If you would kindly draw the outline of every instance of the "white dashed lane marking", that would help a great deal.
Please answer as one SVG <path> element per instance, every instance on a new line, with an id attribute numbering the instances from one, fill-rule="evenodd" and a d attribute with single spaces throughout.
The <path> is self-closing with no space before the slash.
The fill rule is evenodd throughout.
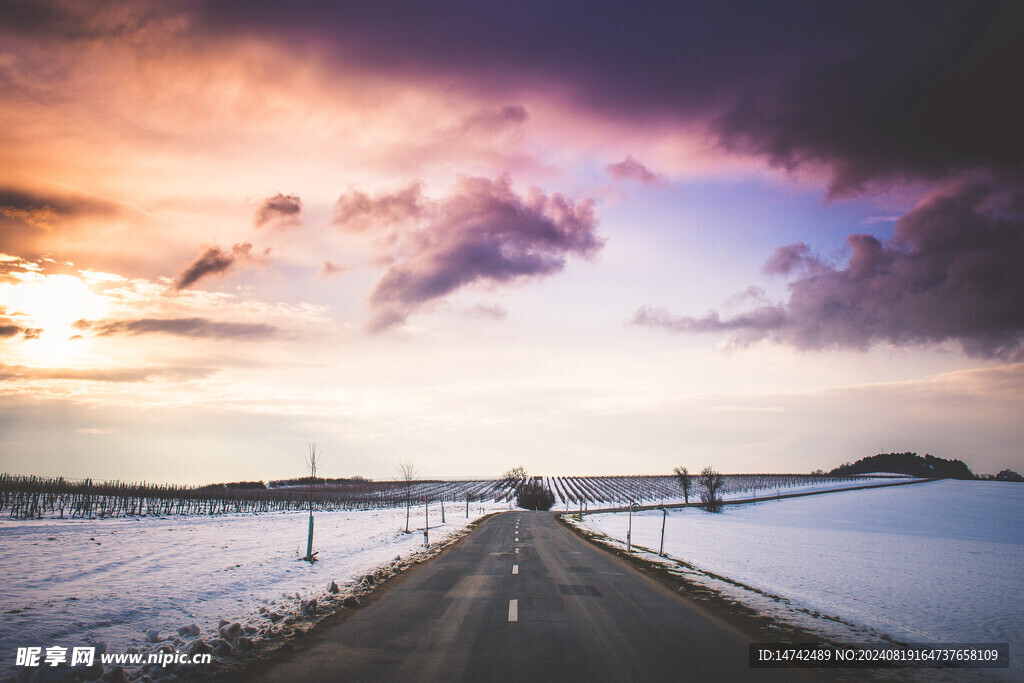
<path id="1" fill-rule="evenodd" d="M 519 565 L 513 565 L 512 568 L 512 574 L 516 576 L 519 572 Z"/>
<path id="2" fill-rule="evenodd" d="M 512 599 L 509 601 L 508 622 L 518 622 L 518 602 L 516 599 Z"/>

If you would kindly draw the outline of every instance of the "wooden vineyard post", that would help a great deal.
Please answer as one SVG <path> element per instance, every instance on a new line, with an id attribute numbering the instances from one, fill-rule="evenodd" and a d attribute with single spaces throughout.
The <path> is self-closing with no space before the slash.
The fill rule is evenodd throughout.
<path id="1" fill-rule="evenodd" d="M 305 559 L 308 561 L 312 562 L 313 560 L 312 546 L 314 530 L 314 519 L 312 511 L 310 509 L 308 531 L 307 551 Z"/>
<path id="2" fill-rule="evenodd" d="M 661 540 L 659 550 L 659 556 L 664 557 L 664 546 L 665 524 L 667 516 L 667 510 L 664 506 L 664 504 L 662 504 L 661 508 L 663 512 L 663 522 L 661 532 Z"/>
<path id="3" fill-rule="evenodd" d="M 313 506 L 314 487 L 316 479 L 317 468 L 320 463 L 320 456 L 317 452 L 315 443 L 309 444 L 309 454 L 307 460 L 307 465 L 310 471 L 309 498 L 309 518 L 307 548 L 307 552 L 304 559 L 312 564 L 315 560 L 315 555 L 312 550 L 314 527 Z"/>
<path id="4" fill-rule="evenodd" d="M 627 533 L 627 554 L 631 553 L 631 523 L 632 517 L 633 503 L 631 499 L 629 502 L 629 518 Z"/>

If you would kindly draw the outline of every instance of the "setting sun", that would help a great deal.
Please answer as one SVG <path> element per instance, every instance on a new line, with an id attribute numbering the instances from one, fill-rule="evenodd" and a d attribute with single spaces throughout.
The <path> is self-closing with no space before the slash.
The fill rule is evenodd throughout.
<path id="1" fill-rule="evenodd" d="M 6 315 L 16 320 L 26 331 L 17 345 L 16 354 L 24 362 L 30 364 L 62 365 L 71 362 L 82 355 L 88 345 L 74 325 L 75 321 L 105 316 L 109 308 L 103 296 L 92 291 L 86 282 L 74 275 L 58 274 L 46 275 L 32 270 L 10 275 L 14 282 L 0 282 L 0 299 L 6 307 Z"/>

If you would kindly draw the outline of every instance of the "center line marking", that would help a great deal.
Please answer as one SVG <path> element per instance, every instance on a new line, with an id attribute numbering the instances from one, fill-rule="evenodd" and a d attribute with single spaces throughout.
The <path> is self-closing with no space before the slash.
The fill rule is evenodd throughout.
<path id="1" fill-rule="evenodd" d="M 519 565 L 513 565 L 512 568 L 512 574 L 516 576 L 519 572 Z"/>
<path id="2" fill-rule="evenodd" d="M 516 599 L 512 599 L 509 601 L 508 622 L 518 622 L 518 602 Z"/>

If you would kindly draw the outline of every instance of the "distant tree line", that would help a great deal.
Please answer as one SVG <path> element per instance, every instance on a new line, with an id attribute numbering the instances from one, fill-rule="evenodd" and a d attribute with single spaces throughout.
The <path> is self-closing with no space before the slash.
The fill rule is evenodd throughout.
<path id="1" fill-rule="evenodd" d="M 329 478 L 305 476 L 296 478 L 277 480 L 271 480 L 269 483 L 269 488 L 277 488 L 297 486 L 307 486 L 311 484 L 319 486 L 332 485 L 360 484 L 372 481 L 362 476 L 355 476 L 347 478 Z M 236 487 L 228 483 L 227 487 Z"/>
<path id="2" fill-rule="evenodd" d="M 959 460 L 948 460 L 928 454 L 922 457 L 912 451 L 901 453 L 882 453 L 860 459 L 854 463 L 847 463 L 832 470 L 830 474 L 839 476 L 882 472 L 904 474 L 916 477 L 933 478 L 973 479 L 977 478 L 965 463 Z"/>
<path id="3" fill-rule="evenodd" d="M 1003 481 L 1024 482 L 1024 476 L 1010 469 L 1004 469 L 994 476 L 994 479 L 998 481 Z"/>
<path id="4" fill-rule="evenodd" d="M 243 481 L 239 482 L 217 483 L 213 484 L 203 485 L 196 489 L 200 491 L 238 490 L 267 490 L 267 485 L 262 481 Z"/>

